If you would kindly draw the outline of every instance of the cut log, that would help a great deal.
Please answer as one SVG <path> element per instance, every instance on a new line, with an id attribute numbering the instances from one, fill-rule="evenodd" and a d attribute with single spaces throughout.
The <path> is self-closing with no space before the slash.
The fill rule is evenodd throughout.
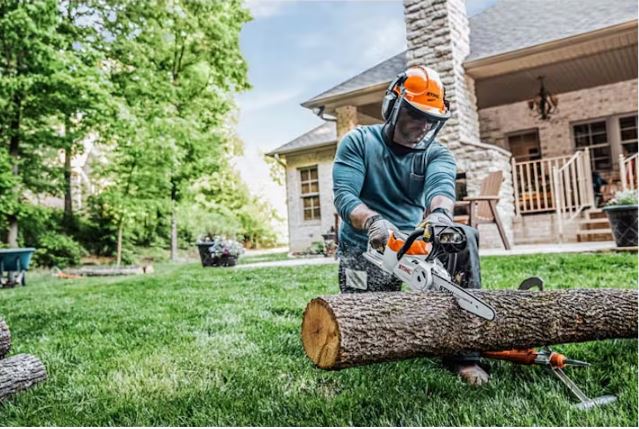
<path id="1" fill-rule="evenodd" d="M 41 361 L 34 356 L 26 354 L 20 354 L 0 360 L 0 402 L 9 396 L 26 389 L 37 383 L 42 381 L 47 378 L 46 370 Z"/>
<path id="2" fill-rule="evenodd" d="M 0 360 L 9 352 L 11 344 L 11 337 L 9 327 L 3 319 L 0 319 Z"/>
<path id="3" fill-rule="evenodd" d="M 440 292 L 407 293 L 401 292 L 377 292 L 319 297 L 311 301 L 304 312 L 302 326 L 302 341 L 307 356 L 320 368 L 335 369 L 364 364 L 423 356 L 444 356 L 475 351 L 492 351 L 615 338 L 637 338 L 637 290 L 619 289 L 569 289 L 543 292 L 517 291 L 472 291 L 496 310 L 496 320 L 487 321 L 462 310 L 450 295 Z"/>
<path id="4" fill-rule="evenodd" d="M 108 266 L 83 267 L 78 269 L 68 269 L 63 272 L 57 273 L 58 277 L 65 278 L 78 278 L 84 276 L 90 277 L 97 276 L 119 276 L 136 275 L 152 273 L 153 269 L 152 265 L 147 265 L 145 266 L 112 267 Z"/>

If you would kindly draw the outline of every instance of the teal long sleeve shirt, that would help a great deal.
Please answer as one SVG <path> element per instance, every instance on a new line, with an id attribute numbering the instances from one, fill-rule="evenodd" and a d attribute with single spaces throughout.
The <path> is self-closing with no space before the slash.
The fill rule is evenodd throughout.
<path id="1" fill-rule="evenodd" d="M 382 132 L 383 125 L 357 127 L 344 136 L 338 146 L 332 171 L 333 181 L 334 205 L 343 222 L 340 231 L 340 243 L 346 246 L 354 246 L 362 250 L 366 249 L 367 241 L 367 232 L 356 229 L 351 223 L 350 215 L 354 208 L 362 203 L 383 216 L 402 231 L 412 231 L 422 220 L 424 212 L 434 197 L 440 195 L 455 200 L 456 161 L 448 149 L 433 140 L 425 150 L 426 156 L 419 156 L 420 152 L 414 151 L 404 155 L 397 155 L 386 145 Z"/>

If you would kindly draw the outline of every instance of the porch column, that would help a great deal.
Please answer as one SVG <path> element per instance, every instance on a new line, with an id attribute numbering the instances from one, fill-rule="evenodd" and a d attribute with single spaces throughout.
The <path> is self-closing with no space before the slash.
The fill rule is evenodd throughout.
<path id="1" fill-rule="evenodd" d="M 347 105 L 336 108 L 336 114 L 337 140 L 339 141 L 344 135 L 357 126 L 357 106 Z"/>

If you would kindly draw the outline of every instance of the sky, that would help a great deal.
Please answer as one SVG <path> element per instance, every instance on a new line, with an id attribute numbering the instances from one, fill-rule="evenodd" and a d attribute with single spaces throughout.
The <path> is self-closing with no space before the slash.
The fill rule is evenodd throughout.
<path id="1" fill-rule="evenodd" d="M 269 170 L 263 159 L 264 154 L 292 140 L 322 123 L 311 111 L 300 106 L 301 103 L 406 49 L 403 1 L 398 0 L 327 1 L 323 0 L 249 0 L 245 2 L 255 19 L 245 25 L 240 35 L 240 47 L 248 66 L 248 76 L 252 89 L 236 96 L 239 111 L 238 134 L 244 143 L 244 155 L 235 160 L 236 168 L 253 193 L 266 199 L 286 219 L 286 195 L 284 186 L 277 186 L 269 176 Z M 496 0 L 466 0 L 469 16 L 478 12 Z M 284 241 L 286 233 L 286 220 L 276 226 Z"/>

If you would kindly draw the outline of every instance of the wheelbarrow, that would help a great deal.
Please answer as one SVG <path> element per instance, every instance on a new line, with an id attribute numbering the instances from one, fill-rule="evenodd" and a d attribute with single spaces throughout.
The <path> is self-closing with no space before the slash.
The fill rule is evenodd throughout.
<path id="1" fill-rule="evenodd" d="M 0 287 L 13 287 L 17 285 L 26 286 L 26 272 L 28 269 L 32 255 L 36 248 L 13 248 L 11 249 L 0 249 Z M 4 272 L 7 273 L 5 278 Z"/>

